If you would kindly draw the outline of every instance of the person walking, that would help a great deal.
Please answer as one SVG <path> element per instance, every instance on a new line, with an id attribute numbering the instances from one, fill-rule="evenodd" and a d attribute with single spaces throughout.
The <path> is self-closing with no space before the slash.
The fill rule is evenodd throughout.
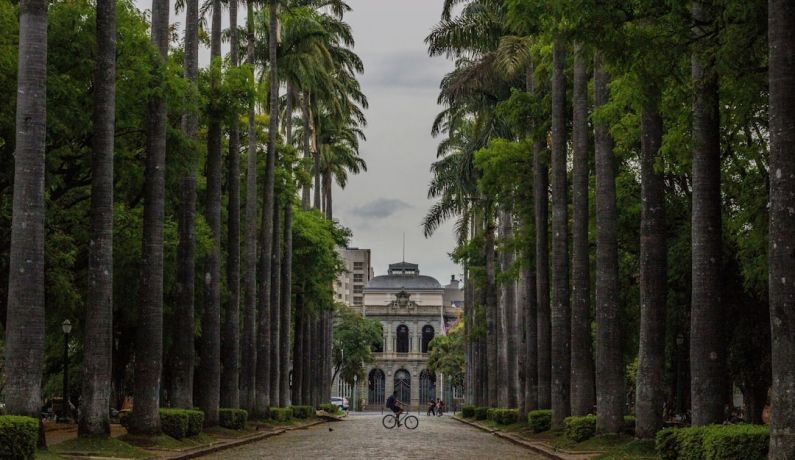
<path id="1" fill-rule="evenodd" d="M 431 399 L 428 404 L 427 416 L 436 415 L 436 409 L 435 411 L 436 404 L 434 400 L 432 399 Z"/>

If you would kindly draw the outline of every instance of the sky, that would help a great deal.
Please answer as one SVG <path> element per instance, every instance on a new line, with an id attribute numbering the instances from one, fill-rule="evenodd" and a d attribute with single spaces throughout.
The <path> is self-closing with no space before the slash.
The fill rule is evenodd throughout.
<path id="1" fill-rule="evenodd" d="M 455 244 L 451 222 L 441 226 L 432 237 L 425 239 L 421 226 L 422 219 L 432 202 L 427 199 L 427 187 L 431 178 L 429 167 L 435 159 L 436 147 L 440 139 L 434 139 L 430 134 L 432 122 L 441 108 L 436 103 L 440 79 L 452 68 L 452 63 L 440 57 L 428 58 L 424 39 L 440 16 L 443 0 L 347 0 L 353 11 L 346 14 L 345 20 L 351 25 L 356 43 L 354 49 L 364 62 L 365 73 L 359 77 L 363 91 L 368 98 L 366 141 L 361 143 L 360 154 L 367 163 L 368 171 L 357 176 L 351 176 L 344 191 L 335 185 L 334 193 L 334 218 L 354 232 L 350 246 L 371 249 L 373 269 L 376 275 L 387 273 L 388 264 L 403 260 L 403 234 L 405 233 L 405 260 L 419 264 L 421 273 L 435 277 L 444 285 L 454 273 L 459 278 L 462 270 L 448 258 Z M 200 65 L 205 66 L 209 61 L 209 49 L 201 48 Z M 182 29 L 184 14 L 175 15 L 172 8 L 172 22 Z M 151 9 L 151 0 L 135 0 L 140 9 Z M 224 12 L 224 27 L 228 27 L 228 13 Z M 228 53 L 228 43 L 223 44 L 223 54 Z"/>

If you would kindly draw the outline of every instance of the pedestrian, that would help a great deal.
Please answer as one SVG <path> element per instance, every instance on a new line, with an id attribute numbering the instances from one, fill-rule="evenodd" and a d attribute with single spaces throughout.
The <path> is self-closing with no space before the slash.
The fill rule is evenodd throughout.
<path id="1" fill-rule="evenodd" d="M 435 405 L 436 407 L 435 400 L 431 399 L 428 404 L 427 416 L 431 416 L 431 414 L 436 415 Z"/>

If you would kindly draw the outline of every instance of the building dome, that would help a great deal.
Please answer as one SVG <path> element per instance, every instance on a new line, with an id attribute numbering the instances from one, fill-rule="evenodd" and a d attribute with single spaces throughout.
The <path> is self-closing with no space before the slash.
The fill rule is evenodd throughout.
<path id="1" fill-rule="evenodd" d="M 407 290 L 424 289 L 442 289 L 441 284 L 433 277 L 419 274 L 418 265 L 405 262 L 390 264 L 388 274 L 372 278 L 367 285 L 367 289 Z"/>

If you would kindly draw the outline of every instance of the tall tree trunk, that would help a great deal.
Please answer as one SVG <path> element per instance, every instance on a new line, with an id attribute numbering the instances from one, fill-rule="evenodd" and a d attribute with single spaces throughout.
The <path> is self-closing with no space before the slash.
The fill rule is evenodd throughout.
<path id="1" fill-rule="evenodd" d="M 474 309 L 473 301 L 474 293 L 467 262 L 464 262 L 464 336 L 467 339 L 464 341 L 465 347 L 465 382 L 464 386 L 465 394 L 465 403 L 469 405 L 475 404 L 474 399 L 474 378 L 476 370 L 476 365 L 473 352 L 476 339 L 474 334 L 472 313 Z"/>
<path id="2" fill-rule="evenodd" d="M 642 206 L 640 252 L 640 300 L 641 308 L 639 348 L 635 406 L 636 424 L 636 437 L 643 439 L 652 438 L 662 426 L 663 418 L 665 354 L 665 326 L 667 257 L 664 188 L 664 178 L 662 172 L 656 170 L 655 165 L 662 140 L 663 125 L 659 109 L 660 91 L 654 88 L 641 112 L 641 198 Z"/>
<path id="3" fill-rule="evenodd" d="M 270 373 L 270 407 L 279 407 L 280 387 L 280 378 L 279 374 L 281 369 L 280 361 L 281 334 L 285 332 L 281 330 L 281 322 L 280 318 L 281 310 L 280 296 L 281 290 L 281 258 L 280 223 L 281 211 L 280 198 L 277 193 L 274 198 L 274 210 L 273 219 L 271 277 L 270 320 L 271 324 Z"/>
<path id="4" fill-rule="evenodd" d="M 721 287 L 721 230 L 719 102 L 717 73 L 714 67 L 714 57 L 696 48 L 692 56 L 693 107 L 692 248 L 692 294 L 690 346 L 692 423 L 696 426 L 722 422 L 724 417 L 725 389 L 726 381 L 724 337 L 721 332 L 722 317 L 720 293 Z M 692 12 L 695 23 L 694 33 L 698 38 L 705 34 L 701 25 L 711 23 L 713 19 L 713 7 L 710 1 L 695 1 L 692 6 Z"/>
<path id="5" fill-rule="evenodd" d="M 323 194 L 324 210 L 324 214 L 328 220 L 333 220 L 332 201 L 332 174 L 330 170 L 328 170 L 323 172 Z"/>
<path id="6" fill-rule="evenodd" d="M 498 315 L 498 303 L 495 283 L 496 273 L 496 267 L 494 241 L 495 226 L 489 209 L 486 213 L 485 237 L 484 250 L 485 254 L 486 284 L 485 288 L 486 328 L 487 342 L 486 363 L 499 363 L 498 348 L 498 338 L 497 329 L 499 324 Z M 497 366 L 487 366 L 487 385 L 488 391 L 487 404 L 492 407 L 497 407 L 499 403 L 498 380 Z"/>
<path id="7" fill-rule="evenodd" d="M 226 312 L 222 345 L 223 372 L 221 382 L 221 403 L 223 407 L 239 408 L 239 378 L 240 330 L 240 166 L 239 113 L 232 113 L 230 118 L 229 133 L 228 180 L 228 213 L 227 286 L 229 296 Z M 239 64 L 239 43 L 237 21 L 237 0 L 230 0 L 229 5 L 230 27 L 230 47 L 231 65 L 237 67 Z"/>
<path id="8" fill-rule="evenodd" d="M 538 321 L 538 309 L 536 292 L 536 278 L 535 273 L 532 267 L 525 267 L 522 271 L 522 295 L 524 296 L 525 320 L 524 326 L 525 332 L 525 347 L 524 351 L 525 357 L 524 365 L 525 367 L 524 406 L 521 413 L 525 414 L 529 411 L 538 409 L 538 343 L 537 339 Z"/>
<path id="9" fill-rule="evenodd" d="M 771 395 L 771 422 L 770 459 L 779 460 L 795 458 L 795 368 L 792 364 L 795 360 L 795 283 L 795 224 L 792 211 L 795 192 L 795 5 L 788 0 L 769 0 L 770 96 L 770 169 L 771 173 L 770 204 L 769 278 L 773 381 Z"/>
<path id="10" fill-rule="evenodd" d="M 246 189 L 245 261 L 245 308 L 243 326 L 242 367 L 242 373 L 240 377 L 240 406 L 253 414 L 255 410 L 255 380 L 257 364 L 257 347 L 256 343 L 257 325 L 257 245 L 256 241 L 257 223 L 257 145 L 255 123 L 255 110 L 253 101 L 249 108 L 247 138 L 248 136 L 248 149 Z M 253 25 L 253 19 L 254 15 L 253 2 L 247 1 L 247 62 L 254 63 L 255 40 Z"/>
<path id="11" fill-rule="evenodd" d="M 312 323 L 315 319 L 304 302 L 303 294 L 301 303 L 303 313 L 302 317 L 303 325 L 302 339 L 303 345 L 303 354 L 301 362 L 303 367 L 302 372 L 303 379 L 302 394 L 302 403 L 305 405 L 312 405 L 312 387 L 313 383 L 312 358 Z"/>
<path id="12" fill-rule="evenodd" d="M 159 400 L 163 349 L 163 243 L 165 192 L 165 169 L 167 112 L 166 102 L 160 90 L 163 83 L 157 76 L 167 60 L 169 29 L 169 2 L 165 0 L 153 0 L 151 18 L 151 40 L 158 52 L 149 103 L 146 170 L 145 175 L 142 255 L 140 286 L 140 303 L 136 333 L 134 400 L 135 404 L 128 431 L 135 434 L 160 434 Z"/>
<path id="13" fill-rule="evenodd" d="M 573 178 L 572 189 L 573 213 L 572 236 L 571 351 L 571 413 L 576 416 L 580 416 L 592 413 L 594 402 L 594 366 L 591 340 L 589 238 L 589 206 L 588 202 L 589 184 L 588 109 L 586 59 L 581 44 L 577 43 L 574 48 L 573 97 Z"/>
<path id="14" fill-rule="evenodd" d="M 503 346 L 500 356 L 501 367 L 506 373 L 501 386 L 504 390 L 504 398 L 501 403 L 501 407 L 517 407 L 518 377 L 516 358 L 518 354 L 516 333 L 517 329 L 516 318 L 516 307 L 515 284 L 514 280 L 504 280 L 502 287 L 501 303 Z M 500 213 L 501 231 L 501 238 L 506 239 L 513 237 L 513 224 L 510 212 L 504 210 Z M 501 260 L 501 272 L 507 273 L 513 263 L 513 251 L 504 243 L 500 252 Z"/>
<path id="15" fill-rule="evenodd" d="M 310 136 L 311 132 L 310 127 L 310 113 L 309 106 L 311 97 L 309 92 L 304 92 L 302 100 L 302 115 L 304 127 L 303 132 L 303 143 L 304 159 L 308 159 L 312 157 L 310 142 Z M 305 185 L 302 189 L 302 197 L 301 206 L 304 211 L 310 209 L 311 185 Z M 311 167 L 307 166 L 306 173 L 311 173 Z"/>
<path id="16" fill-rule="evenodd" d="M 261 270 L 261 286 L 259 295 L 260 311 L 258 334 L 258 353 L 256 384 L 256 410 L 260 415 L 267 412 L 271 400 L 270 391 L 270 367 L 274 364 L 270 362 L 270 338 L 271 282 L 272 245 L 274 202 L 274 185 L 276 158 L 276 145 L 278 129 L 278 100 L 279 84 L 277 68 L 277 58 L 278 44 L 276 39 L 278 27 L 278 0 L 269 0 L 269 55 L 269 116 L 268 156 L 266 164 L 263 207 Z"/>
<path id="17" fill-rule="evenodd" d="M 170 357 L 171 376 L 169 397 L 174 407 L 189 409 L 194 407 L 193 391 L 194 385 L 194 325 L 196 233 L 195 226 L 197 195 L 196 169 L 198 140 L 198 50 L 199 44 L 198 33 L 199 9 L 198 0 L 186 0 L 185 36 L 184 76 L 191 86 L 191 90 L 188 94 L 187 109 L 181 120 L 183 133 L 192 142 L 184 149 L 185 163 L 180 186 L 180 201 L 178 207 L 178 235 L 176 285 L 176 300 L 173 325 L 170 325 L 174 340 Z"/>
<path id="18" fill-rule="evenodd" d="M 78 432 L 80 437 L 99 436 L 106 437 L 110 435 L 109 411 L 111 392 L 113 335 L 112 330 L 113 308 L 113 231 L 114 173 L 113 169 L 115 113 L 116 39 L 116 5 L 114 0 L 98 0 L 96 18 L 97 53 L 94 87 L 93 146 L 91 200 L 91 230 L 89 252 L 89 278 L 86 311 L 84 348 L 92 352 L 83 354 L 83 381 Z"/>
<path id="19" fill-rule="evenodd" d="M 560 39 L 555 39 L 553 53 L 551 162 L 552 184 L 552 231 L 553 235 L 552 254 L 551 326 L 551 369 L 552 391 L 551 395 L 552 425 L 555 429 L 562 427 L 563 419 L 570 414 L 570 312 L 569 289 L 567 184 L 566 157 L 566 104 L 565 51 L 564 46 Z"/>
<path id="20" fill-rule="evenodd" d="M 222 192 L 221 167 L 221 121 L 217 114 L 211 112 L 208 118 L 206 173 L 207 186 L 206 191 L 205 217 L 212 236 L 212 247 L 206 258 L 204 279 L 205 287 L 202 323 L 202 334 L 200 342 L 200 364 L 198 405 L 205 414 L 204 426 L 214 426 L 218 424 L 218 411 L 220 403 L 220 337 L 221 333 L 220 308 L 220 268 L 221 246 L 221 196 Z M 213 0 L 211 39 L 211 59 L 214 64 L 220 65 L 221 53 L 221 25 L 222 13 L 220 0 Z M 217 94 L 219 87 L 218 74 L 211 72 L 211 92 Z"/>
<path id="21" fill-rule="evenodd" d="M 609 125 L 598 121 L 594 125 L 595 134 L 596 216 L 596 384 L 597 410 L 597 432 L 616 433 L 621 431 L 623 426 L 624 390 L 624 371 L 621 341 L 618 272 L 617 217 L 615 180 L 616 170 L 613 152 L 613 142 L 609 132 Z M 604 68 L 604 59 L 598 51 L 594 58 L 594 107 L 599 108 L 609 101 L 608 85 L 609 77 Z"/>
<path id="22" fill-rule="evenodd" d="M 305 405 L 302 391 L 304 385 L 303 372 L 304 367 L 303 363 L 304 343 L 303 332 L 304 334 L 304 312 L 302 296 L 300 292 L 296 292 L 295 320 L 294 329 L 293 351 L 292 356 L 293 356 L 292 391 L 291 403 L 295 405 Z"/>
<path id="23" fill-rule="evenodd" d="M 284 217 L 283 246 L 284 255 L 281 270 L 281 303 L 280 326 L 282 332 L 280 347 L 280 388 L 279 407 L 288 407 L 291 403 L 291 394 L 289 386 L 290 360 L 290 341 L 292 296 L 291 292 L 292 272 L 292 199 L 285 203 Z M 292 138 L 288 133 L 287 140 Z"/>

